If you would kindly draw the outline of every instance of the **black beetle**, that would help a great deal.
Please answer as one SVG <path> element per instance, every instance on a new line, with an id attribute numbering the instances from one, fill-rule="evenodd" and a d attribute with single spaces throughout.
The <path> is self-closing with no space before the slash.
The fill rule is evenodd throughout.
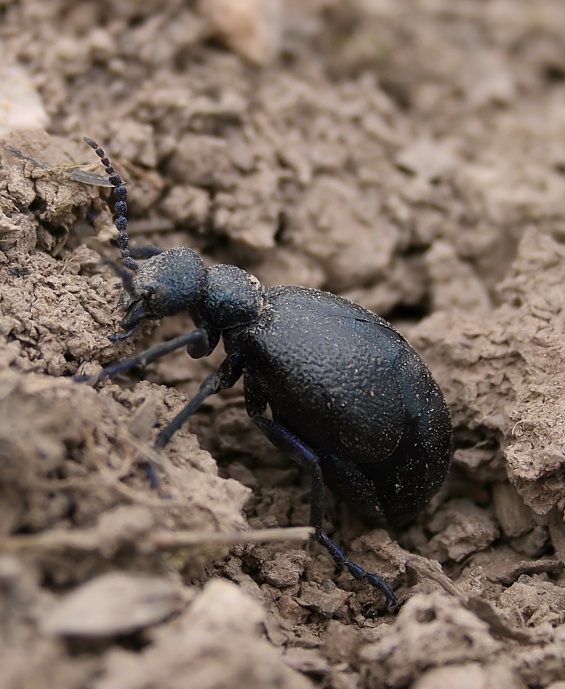
<path id="1" fill-rule="evenodd" d="M 389 605 L 397 601 L 384 579 L 350 561 L 323 529 L 324 482 L 369 521 L 388 527 L 402 525 L 420 511 L 442 484 L 450 463 L 452 426 L 445 399 L 424 363 L 407 342 L 387 321 L 346 299 L 327 292 L 296 286 L 263 287 L 256 277 L 233 265 L 216 265 L 206 269 L 200 256 L 189 248 L 162 250 L 155 247 L 130 248 L 127 230 L 127 190 L 102 149 L 92 139 L 84 139 L 99 155 L 115 191 L 115 221 L 124 267 L 115 266 L 124 286 L 120 304 L 126 311 L 122 324 L 126 334 L 112 336 L 114 340 L 130 337 L 142 321 L 187 311 L 196 326 L 195 330 L 103 370 L 98 376 L 75 379 L 94 383 L 140 364 L 144 365 L 183 346 L 194 359 L 210 355 L 222 336 L 226 357 L 218 371 L 206 377 L 198 393 L 158 435 L 155 446 L 159 450 L 210 395 L 232 386 L 243 374 L 246 411 L 274 445 L 312 473 L 311 523 L 317 539 L 328 548 L 338 568 L 346 567 L 355 578 L 368 581 L 383 592 Z M 263 415 L 269 407 L 272 419 Z M 139 266 L 134 259 L 147 259 Z"/>

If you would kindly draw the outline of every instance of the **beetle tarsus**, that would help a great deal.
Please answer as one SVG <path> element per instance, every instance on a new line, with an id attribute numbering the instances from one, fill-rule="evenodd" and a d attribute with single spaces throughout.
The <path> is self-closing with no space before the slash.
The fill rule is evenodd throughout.
<path id="1" fill-rule="evenodd" d="M 367 581 L 381 591 L 386 598 L 388 607 L 396 606 L 397 600 L 395 595 L 390 587 L 383 578 L 376 574 L 366 571 L 364 568 L 349 560 L 341 548 L 335 544 L 324 530 L 316 528 L 315 537 L 319 542 L 327 548 L 335 562 L 337 570 L 340 571 L 346 568 L 355 579 L 362 581 Z"/>

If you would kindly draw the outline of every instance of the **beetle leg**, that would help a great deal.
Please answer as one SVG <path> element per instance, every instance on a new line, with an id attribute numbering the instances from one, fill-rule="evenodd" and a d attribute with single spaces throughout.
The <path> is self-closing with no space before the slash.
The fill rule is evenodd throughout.
<path id="1" fill-rule="evenodd" d="M 208 352 L 209 344 L 209 340 L 206 331 L 202 329 L 196 329 L 190 333 L 183 335 L 144 351 L 133 357 L 111 365 L 105 368 L 97 375 L 89 376 L 74 376 L 73 381 L 81 383 L 87 383 L 94 385 L 100 382 L 105 378 L 111 378 L 119 374 L 127 371 L 136 366 L 140 366 L 144 367 L 148 364 L 174 351 L 186 346 L 189 354 L 195 358 L 200 358 L 202 350 Z"/>
<path id="2" fill-rule="evenodd" d="M 198 392 L 167 426 L 160 431 L 155 442 L 154 448 L 157 450 L 162 449 L 169 441 L 174 434 L 199 408 L 207 397 L 217 393 L 222 390 L 233 386 L 241 376 L 243 372 L 243 357 L 240 355 L 231 355 L 224 360 L 217 372 L 211 374 L 206 377 L 202 383 Z"/>
<path id="3" fill-rule="evenodd" d="M 199 391 L 195 396 L 159 433 L 154 444 L 154 449 L 158 451 L 166 446 L 174 434 L 199 408 L 206 398 L 226 388 L 232 387 L 242 374 L 243 370 L 243 356 L 227 356 L 218 371 L 207 376 L 201 384 Z M 147 476 L 153 489 L 159 488 L 159 482 L 152 461 L 147 462 Z"/>
<path id="4" fill-rule="evenodd" d="M 244 377 L 244 396 L 247 414 L 253 419 L 262 415 L 267 406 L 267 395 L 261 384 L 261 381 L 255 377 L 247 370 Z"/>
<path id="5" fill-rule="evenodd" d="M 389 585 L 378 575 L 370 572 L 348 559 L 342 549 L 331 539 L 323 528 L 322 523 L 324 507 L 324 485 L 320 461 L 317 455 L 297 437 L 282 425 L 261 415 L 254 415 L 253 419 L 257 425 L 277 448 L 288 454 L 301 466 L 309 470 L 312 477 L 312 489 L 310 523 L 315 530 L 315 538 L 328 549 L 338 568 L 346 568 L 356 579 L 367 581 L 380 590 L 385 596 L 389 606 L 395 605 L 397 600 Z"/>

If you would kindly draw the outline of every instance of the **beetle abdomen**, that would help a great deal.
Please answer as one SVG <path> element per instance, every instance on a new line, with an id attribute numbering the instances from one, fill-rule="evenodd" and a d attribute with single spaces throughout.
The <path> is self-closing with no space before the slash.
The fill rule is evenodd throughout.
<path id="1" fill-rule="evenodd" d="M 426 366 L 406 341 L 383 319 L 342 298 L 324 292 L 298 287 L 276 287 L 267 291 L 272 314 L 246 330 L 244 341 L 238 340 L 237 347 L 244 349 L 248 374 L 259 381 L 275 420 L 287 428 L 320 456 L 323 474 L 331 488 L 367 517 L 392 524 L 401 523 L 418 512 L 438 489 L 446 474 L 450 459 L 451 423 L 444 399 Z"/>

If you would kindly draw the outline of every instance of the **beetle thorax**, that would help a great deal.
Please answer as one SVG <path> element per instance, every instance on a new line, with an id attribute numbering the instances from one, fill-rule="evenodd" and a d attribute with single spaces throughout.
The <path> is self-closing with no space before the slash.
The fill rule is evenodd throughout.
<path id="1" fill-rule="evenodd" d="M 207 269 L 205 286 L 198 308 L 199 315 L 212 329 L 221 330 L 252 323 L 258 319 L 262 311 L 264 303 L 264 290 L 258 279 L 249 273 L 233 265 L 221 264 L 212 266 Z"/>

